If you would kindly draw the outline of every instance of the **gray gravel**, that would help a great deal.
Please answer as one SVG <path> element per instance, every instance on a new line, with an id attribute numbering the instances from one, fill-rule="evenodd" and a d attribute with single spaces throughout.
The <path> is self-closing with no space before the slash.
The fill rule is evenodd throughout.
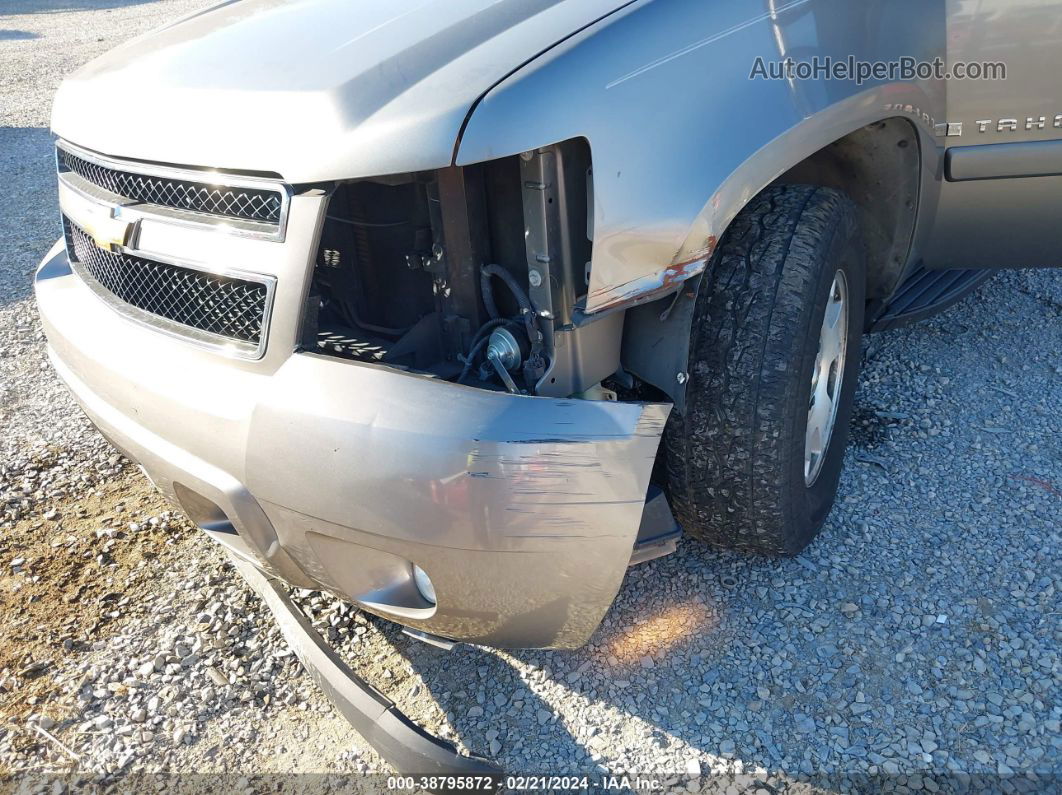
<path id="1" fill-rule="evenodd" d="M 47 364 L 40 325 L 30 299 L 32 274 L 41 257 L 61 234 L 54 173 L 54 153 L 49 124 L 52 97 L 64 75 L 128 38 L 203 5 L 202 0 L 170 0 L 164 3 L 119 2 L 109 0 L 5 0 L 0 5 L 0 173 L 7 197 L 0 219 L 0 320 L 0 472 L 0 506 L 9 505 L 14 494 L 25 500 L 19 481 L 24 470 L 44 465 L 53 473 L 48 485 L 53 492 L 77 482 L 84 486 L 96 480 L 100 470 L 111 472 L 113 450 L 89 425 Z"/>
<path id="2" fill-rule="evenodd" d="M 1060 681 L 1060 518 L 1062 506 L 1062 271 L 1006 271 L 944 316 L 870 340 L 839 502 L 819 540 L 795 561 L 759 560 L 683 542 L 674 556 L 632 569 L 611 612 L 589 646 L 576 652 L 502 651 L 467 647 L 444 653 L 402 637 L 394 627 L 326 597 L 302 593 L 300 601 L 340 652 L 424 724 L 498 760 L 512 771 L 559 773 L 602 770 L 681 777 L 725 773 L 778 789 L 804 774 L 899 774 L 904 787 L 933 789 L 948 770 L 1001 775 L 1036 773 L 1047 790 L 1062 772 Z M 128 622 L 87 650 L 59 657 L 54 675 L 67 695 L 33 720 L 77 753 L 80 763 L 47 742 L 33 759 L 20 758 L 0 732 L 0 767 L 94 773 L 141 770 L 226 771 L 247 775 L 290 770 L 341 773 L 386 769 L 320 696 L 283 644 L 270 620 L 214 547 L 204 539 L 189 542 L 185 571 L 159 571 L 156 592 L 127 595 L 157 605 L 157 623 Z M 57 235 L 46 111 L 59 75 L 122 39 L 201 3 L 6 2 L 0 21 L 0 170 L 10 199 L 0 225 L 0 439 L 0 495 L 7 519 L 47 509 L 22 484 L 28 467 L 73 493 L 123 465 L 88 427 L 45 364 L 40 328 L 28 296 L 30 270 Z"/>

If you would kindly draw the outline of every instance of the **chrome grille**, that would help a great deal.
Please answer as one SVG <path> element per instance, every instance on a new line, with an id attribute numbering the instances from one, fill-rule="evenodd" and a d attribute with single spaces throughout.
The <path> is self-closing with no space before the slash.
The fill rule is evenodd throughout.
<path id="1" fill-rule="evenodd" d="M 161 206 L 221 217 L 280 224 L 283 201 L 281 192 L 276 190 L 229 186 L 137 173 L 100 165 L 59 147 L 58 156 L 60 168 L 64 167 L 91 183 L 121 197 Z"/>
<path id="2" fill-rule="evenodd" d="M 261 348 L 270 295 L 269 287 L 264 283 L 214 274 L 99 248 L 85 231 L 64 216 L 63 221 L 69 257 L 101 287 L 124 303 L 141 311 L 190 329 Z"/>

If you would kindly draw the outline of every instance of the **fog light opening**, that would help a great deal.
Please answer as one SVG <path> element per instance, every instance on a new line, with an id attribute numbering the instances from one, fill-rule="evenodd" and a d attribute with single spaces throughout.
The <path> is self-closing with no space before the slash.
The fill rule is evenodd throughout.
<path id="1" fill-rule="evenodd" d="M 421 568 L 414 564 L 412 568 L 414 582 L 420 594 L 425 600 L 433 605 L 436 605 L 436 596 L 434 587 L 427 573 Z"/>

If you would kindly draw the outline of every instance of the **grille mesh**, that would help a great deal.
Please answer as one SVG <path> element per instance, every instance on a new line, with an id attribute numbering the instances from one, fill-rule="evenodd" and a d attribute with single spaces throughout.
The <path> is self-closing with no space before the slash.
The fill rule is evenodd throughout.
<path id="1" fill-rule="evenodd" d="M 282 200 L 280 192 L 274 190 L 212 185 L 207 183 L 152 176 L 119 170 L 99 165 L 59 148 L 59 160 L 68 169 L 89 182 L 122 197 L 147 203 L 217 216 L 279 224 L 281 213 Z"/>
<path id="2" fill-rule="evenodd" d="M 141 310 L 191 328 L 237 341 L 258 345 L 262 337 L 268 294 L 266 284 L 216 275 L 99 248 L 81 228 L 64 216 L 64 227 L 69 254 L 104 288 L 122 301 Z"/>

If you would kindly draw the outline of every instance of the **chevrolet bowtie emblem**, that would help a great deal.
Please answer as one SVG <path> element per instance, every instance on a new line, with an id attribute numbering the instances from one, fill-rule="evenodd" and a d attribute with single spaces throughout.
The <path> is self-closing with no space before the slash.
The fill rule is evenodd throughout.
<path id="1" fill-rule="evenodd" d="M 60 180 L 59 187 L 60 205 L 65 216 L 87 234 L 100 249 L 113 252 L 117 251 L 124 247 L 134 247 L 137 243 L 139 220 L 122 219 L 123 207 L 105 203 L 75 191 Z"/>
<path id="2" fill-rule="evenodd" d="M 134 227 L 135 223 L 112 217 L 109 211 L 101 211 L 85 215 L 80 222 L 83 229 L 92 239 L 99 248 L 109 251 L 115 251 L 128 244 Z"/>

